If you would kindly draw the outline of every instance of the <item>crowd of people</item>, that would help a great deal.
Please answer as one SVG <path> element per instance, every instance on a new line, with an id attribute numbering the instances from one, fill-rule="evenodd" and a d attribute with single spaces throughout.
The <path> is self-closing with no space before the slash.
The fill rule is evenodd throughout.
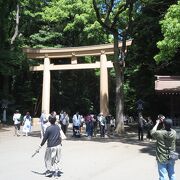
<path id="1" fill-rule="evenodd" d="M 105 137 L 105 134 L 109 135 L 114 133 L 115 127 L 115 119 L 114 117 L 110 115 L 104 116 L 103 113 L 98 113 L 100 114 L 96 115 L 92 113 L 88 113 L 88 114 L 84 116 L 79 114 L 79 112 L 77 112 L 72 116 L 72 120 L 69 116 L 68 113 L 62 110 L 61 110 L 59 115 L 57 114 L 55 115 L 58 123 L 61 125 L 61 128 L 64 134 L 66 135 L 69 125 L 70 121 L 72 122 L 72 136 L 75 137 L 81 137 L 83 128 L 85 128 L 85 134 L 90 140 L 92 137 L 96 137 L 99 132 L 100 136 L 101 137 Z M 48 122 L 48 118 L 45 115 L 43 111 L 40 117 L 41 131 L 41 136 L 43 136 L 45 130 Z"/>
<path id="2" fill-rule="evenodd" d="M 46 129 L 50 124 L 49 119 L 49 117 L 53 115 L 56 119 L 58 124 L 60 125 L 63 132 L 66 135 L 70 122 L 72 123 L 72 136 L 75 137 L 81 137 L 82 133 L 83 133 L 82 130 L 85 129 L 85 135 L 90 139 L 97 136 L 98 133 L 101 137 L 105 137 L 105 135 L 113 135 L 115 128 L 115 118 L 111 115 L 110 114 L 105 116 L 102 112 L 97 115 L 93 113 L 89 113 L 85 115 L 80 115 L 77 111 L 70 119 L 70 117 L 67 112 L 61 110 L 59 114 L 58 114 L 54 111 L 49 115 L 45 114 L 43 110 L 39 118 L 39 120 L 41 128 L 41 138 L 43 137 Z M 31 133 L 32 129 L 32 118 L 29 112 L 27 112 L 23 117 L 21 114 L 17 109 L 13 115 L 13 119 L 15 128 L 15 135 L 18 136 L 23 135 L 27 136 Z"/>
<path id="3" fill-rule="evenodd" d="M 110 115 L 104 116 L 103 113 L 100 113 L 97 115 L 93 113 L 89 113 L 86 115 L 85 116 L 79 115 L 79 112 L 76 112 L 73 116 L 72 120 L 73 126 L 73 136 L 76 137 L 80 137 L 80 136 L 82 132 L 82 127 L 85 126 L 85 131 L 86 135 L 90 140 L 92 137 L 96 137 L 99 132 L 100 136 L 101 137 L 105 137 L 105 134 L 109 135 L 114 133 L 115 128 L 115 119 L 114 117 Z"/>
<path id="4" fill-rule="evenodd" d="M 147 132 L 147 139 L 151 140 L 153 138 L 156 142 L 156 157 L 159 176 L 159 180 L 175 180 L 175 173 L 174 168 L 175 162 L 179 157 L 179 153 L 175 152 L 176 148 L 176 131 L 172 129 L 173 123 L 172 119 L 166 118 L 161 114 L 158 115 L 155 125 L 150 117 L 144 118 L 142 114 L 143 113 L 139 113 L 138 120 L 138 139 L 143 142 L 144 134 L 144 130 L 148 131 Z M 48 117 L 43 111 L 39 119 L 41 126 L 41 136 L 42 140 L 40 144 L 40 147 L 44 145 L 47 140 L 47 146 L 44 159 L 45 161 L 45 166 L 47 170 L 45 174 L 47 177 L 56 176 L 56 177 L 60 176 L 59 164 L 61 155 L 61 142 L 64 137 L 62 137 L 66 135 L 70 120 L 68 113 L 62 110 L 58 116 L 54 110 Z M 89 113 L 85 116 L 80 115 L 77 111 L 72 117 L 72 133 L 73 137 L 81 137 L 82 132 L 82 128 L 85 124 L 85 131 L 86 135 L 90 140 L 94 135 L 96 138 L 98 131 L 101 137 L 105 137 L 105 134 L 109 135 L 114 133 L 115 125 L 115 121 L 114 117 L 110 115 L 104 116 L 102 112 L 97 115 Z M 13 116 L 13 118 L 15 129 L 15 136 L 21 136 L 20 129 L 21 123 L 23 127 L 22 132 L 26 137 L 31 131 L 32 123 L 32 119 L 28 111 L 23 117 L 17 109 Z"/>

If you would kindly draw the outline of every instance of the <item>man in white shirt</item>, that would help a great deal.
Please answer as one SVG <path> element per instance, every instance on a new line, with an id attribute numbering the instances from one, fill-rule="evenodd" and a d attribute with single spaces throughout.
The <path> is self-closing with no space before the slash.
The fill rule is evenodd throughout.
<path id="1" fill-rule="evenodd" d="M 14 125 L 15 129 L 15 136 L 20 136 L 20 132 L 21 118 L 21 113 L 20 115 L 19 110 L 16 110 L 13 116 Z"/>
<path id="2" fill-rule="evenodd" d="M 77 113 L 73 115 L 73 120 L 72 118 L 73 122 L 73 136 L 77 136 L 78 135 L 79 137 L 80 133 L 80 129 L 81 121 L 81 115 L 80 117 L 79 112 L 75 112 Z"/>

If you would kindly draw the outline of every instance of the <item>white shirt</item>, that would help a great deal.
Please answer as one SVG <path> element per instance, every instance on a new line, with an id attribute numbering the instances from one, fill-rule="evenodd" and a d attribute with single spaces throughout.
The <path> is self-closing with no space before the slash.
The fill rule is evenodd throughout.
<path id="1" fill-rule="evenodd" d="M 20 123 L 20 119 L 21 115 L 20 113 L 14 113 L 13 118 L 14 124 L 19 124 Z"/>
<path id="2" fill-rule="evenodd" d="M 44 113 L 42 113 L 40 117 L 40 122 L 43 124 L 47 122 L 46 114 Z"/>
<path id="3" fill-rule="evenodd" d="M 80 126 L 81 124 L 81 117 L 78 113 L 78 115 L 76 114 L 74 115 L 73 116 L 73 125 L 76 126 Z"/>

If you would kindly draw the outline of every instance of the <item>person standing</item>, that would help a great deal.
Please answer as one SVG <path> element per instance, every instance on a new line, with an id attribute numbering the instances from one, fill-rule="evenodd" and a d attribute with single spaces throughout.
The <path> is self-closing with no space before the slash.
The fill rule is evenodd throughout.
<path id="1" fill-rule="evenodd" d="M 30 134 L 31 130 L 32 124 L 31 126 L 32 122 L 32 119 L 29 112 L 27 112 L 23 119 L 23 131 L 27 137 L 29 132 Z"/>
<path id="2" fill-rule="evenodd" d="M 140 113 L 138 121 L 138 139 L 142 141 L 143 141 L 143 140 L 144 136 L 143 138 L 144 134 L 144 126 L 145 128 L 146 121 Z"/>
<path id="3" fill-rule="evenodd" d="M 148 116 L 147 121 L 146 127 L 147 131 L 147 140 L 151 141 L 152 139 L 151 133 L 150 133 L 153 127 L 153 122 L 150 116 L 149 118 Z"/>
<path id="4" fill-rule="evenodd" d="M 65 111 L 63 114 L 63 118 L 61 120 L 61 126 L 62 130 L 66 136 L 67 129 L 69 124 L 69 116 Z"/>
<path id="5" fill-rule="evenodd" d="M 73 121 L 73 136 L 76 137 L 80 137 L 80 131 L 81 119 L 81 115 L 80 117 L 79 112 L 76 112 L 76 114 L 74 114 L 72 119 Z"/>
<path id="6" fill-rule="evenodd" d="M 113 134 L 115 129 L 115 119 L 112 115 L 111 117 L 110 124 L 110 133 Z"/>
<path id="7" fill-rule="evenodd" d="M 64 111 L 62 109 L 59 115 L 59 121 L 60 125 L 62 125 L 62 121 L 64 118 Z"/>
<path id="8" fill-rule="evenodd" d="M 59 163 L 60 163 L 61 151 L 61 141 L 62 141 L 60 133 L 60 125 L 59 127 L 56 123 L 55 125 L 56 119 L 56 117 L 54 116 L 50 116 L 49 119 L 50 124 L 51 124 L 46 130 L 44 136 L 40 145 L 41 146 L 43 146 L 47 140 L 47 147 L 46 149 L 44 158 L 46 170 L 45 176 L 48 177 L 52 177 L 52 176 L 56 177 L 60 176 Z"/>
<path id="9" fill-rule="evenodd" d="M 97 115 L 94 115 L 93 122 L 93 134 L 95 138 L 97 135 L 98 122 Z"/>
<path id="10" fill-rule="evenodd" d="M 100 128 L 100 137 L 105 137 L 105 130 L 106 120 L 104 116 L 103 117 L 103 113 L 101 113 L 98 115 L 98 119 Z"/>
<path id="11" fill-rule="evenodd" d="M 48 120 L 45 113 L 44 112 L 43 110 L 40 117 L 41 133 L 41 138 L 43 138 L 45 131 L 45 125 L 48 121 Z"/>
<path id="12" fill-rule="evenodd" d="M 86 126 L 86 131 L 88 139 L 91 139 L 93 135 L 93 128 L 94 114 L 89 113 L 85 118 Z"/>
<path id="13" fill-rule="evenodd" d="M 16 110 L 13 116 L 14 125 L 15 129 L 15 134 L 13 135 L 17 136 L 20 136 L 20 132 L 21 118 L 21 113 L 20 115 L 19 110 Z"/>
<path id="14" fill-rule="evenodd" d="M 110 135 L 110 127 L 111 115 L 110 114 L 105 117 L 106 121 L 106 129 L 107 135 Z"/>
<path id="15" fill-rule="evenodd" d="M 152 137 L 156 140 L 156 157 L 158 166 L 159 180 L 175 180 L 175 173 L 174 169 L 175 161 L 176 160 L 170 159 L 170 150 L 175 151 L 176 145 L 176 131 L 171 128 L 172 126 L 172 120 L 167 118 L 162 121 L 161 119 L 156 120 L 156 123 L 151 132 Z M 163 124 L 163 129 L 157 130 L 159 124 Z"/>

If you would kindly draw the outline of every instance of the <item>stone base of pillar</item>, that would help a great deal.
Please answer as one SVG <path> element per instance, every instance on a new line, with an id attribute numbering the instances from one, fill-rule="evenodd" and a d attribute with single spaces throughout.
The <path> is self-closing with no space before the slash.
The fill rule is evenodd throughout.
<path id="1" fill-rule="evenodd" d="M 39 119 L 40 118 L 32 118 L 32 126 L 38 126 L 40 124 Z"/>

